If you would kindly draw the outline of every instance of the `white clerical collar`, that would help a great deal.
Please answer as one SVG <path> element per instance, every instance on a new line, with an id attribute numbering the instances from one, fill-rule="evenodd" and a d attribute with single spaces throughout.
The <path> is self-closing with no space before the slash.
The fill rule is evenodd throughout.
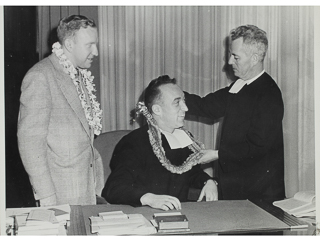
<path id="1" fill-rule="evenodd" d="M 183 148 L 193 143 L 191 139 L 186 133 L 186 132 L 180 129 L 175 129 L 172 134 L 168 132 L 160 129 L 161 133 L 163 133 L 165 136 L 169 144 L 171 149 Z"/>
<path id="2" fill-rule="evenodd" d="M 239 79 L 233 84 L 233 85 L 229 91 L 230 93 L 234 93 L 235 94 L 239 92 L 243 87 L 243 86 L 247 84 L 248 85 L 250 84 L 261 76 L 265 71 L 264 69 L 261 73 L 249 80 L 243 81 L 245 80 Z"/>

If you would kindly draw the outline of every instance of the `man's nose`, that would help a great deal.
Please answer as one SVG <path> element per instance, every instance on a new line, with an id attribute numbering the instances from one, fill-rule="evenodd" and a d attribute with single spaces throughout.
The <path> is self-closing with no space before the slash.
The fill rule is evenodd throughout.
<path id="1" fill-rule="evenodd" d="M 181 107 L 182 110 L 184 111 L 188 111 L 188 108 L 185 102 L 182 102 Z"/>
<path id="2" fill-rule="evenodd" d="M 93 45 L 93 48 L 92 53 L 94 56 L 98 56 L 98 49 L 96 45 Z"/>
<path id="3" fill-rule="evenodd" d="M 231 55 L 228 62 L 229 65 L 232 65 L 234 61 L 234 57 Z"/>

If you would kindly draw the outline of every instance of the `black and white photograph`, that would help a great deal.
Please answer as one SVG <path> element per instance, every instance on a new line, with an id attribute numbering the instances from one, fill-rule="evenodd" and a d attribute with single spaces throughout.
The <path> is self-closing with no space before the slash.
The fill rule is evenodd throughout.
<path id="1" fill-rule="evenodd" d="M 134 235 L 156 236 L 255 235 L 320 235 L 319 214 L 315 204 L 319 199 L 319 166 L 319 152 L 316 147 L 319 142 L 319 105 L 316 101 L 320 86 L 315 79 L 320 77 L 319 65 L 320 41 L 320 5 L 247 5 L 186 4 L 123 4 L 69 5 L 66 1 L 65 5 L 5 5 L 1 7 L 2 48 L 3 108 L 2 169 L 0 235 L 55 236 Z"/>

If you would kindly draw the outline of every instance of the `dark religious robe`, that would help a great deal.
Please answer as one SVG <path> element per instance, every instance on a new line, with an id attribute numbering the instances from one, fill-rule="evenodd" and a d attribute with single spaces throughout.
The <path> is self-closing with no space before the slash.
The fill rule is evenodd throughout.
<path id="1" fill-rule="evenodd" d="M 185 92 L 186 103 L 189 110 L 187 114 L 195 115 L 215 119 L 223 117 L 219 150 L 218 169 L 219 184 L 221 191 L 219 195 L 219 199 L 235 200 L 248 199 L 262 199 L 270 201 L 282 199 L 285 197 L 284 177 L 284 151 L 282 122 L 284 114 L 284 108 L 281 91 L 273 79 L 267 73 L 263 73 L 262 75 L 250 84 L 243 87 L 238 93 L 234 94 L 229 92 L 232 85 L 202 97 Z"/>
<path id="2" fill-rule="evenodd" d="M 141 128 L 135 130 L 122 138 L 116 147 L 113 156 L 111 160 L 110 165 L 112 171 L 108 179 L 102 192 L 102 196 L 111 204 L 126 204 L 134 206 L 141 206 L 140 198 L 147 193 L 151 193 L 159 195 L 168 195 L 176 197 L 182 202 L 187 201 L 188 192 L 190 187 L 195 188 L 202 189 L 206 181 L 211 177 L 201 169 L 200 165 L 193 166 L 191 170 L 181 174 L 172 173 L 163 167 L 154 153 L 149 140 L 148 130 L 148 126 L 146 125 Z M 187 159 L 192 152 L 188 147 L 176 149 L 171 149 L 165 136 L 161 134 L 162 145 L 165 151 L 167 157 L 173 165 L 179 166 Z"/>

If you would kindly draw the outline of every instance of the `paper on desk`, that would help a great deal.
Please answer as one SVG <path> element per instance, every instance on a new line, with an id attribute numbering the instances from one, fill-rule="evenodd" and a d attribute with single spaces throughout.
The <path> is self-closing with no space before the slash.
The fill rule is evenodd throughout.
<path id="1" fill-rule="evenodd" d="M 291 198 L 286 199 L 273 202 L 273 206 L 274 205 L 289 213 L 290 213 L 293 211 L 297 212 L 297 211 L 301 209 L 301 210 L 305 209 L 303 208 L 310 205 L 314 206 L 314 210 L 315 208 L 315 192 L 313 191 L 302 191 L 298 192 Z"/>
<path id="2" fill-rule="evenodd" d="M 68 220 L 69 222 L 70 220 L 71 208 L 69 204 L 63 204 L 65 205 L 52 206 L 44 207 L 38 208 L 40 207 L 20 208 L 7 208 L 6 211 L 6 218 L 12 218 L 10 221 L 11 223 L 13 218 L 16 218 L 17 224 L 21 226 L 26 226 L 27 222 L 27 218 L 29 214 L 32 210 L 52 210 L 47 212 L 50 213 L 54 213 L 55 217 L 57 220 L 62 226 L 60 231 L 63 231 L 64 226 Z M 39 224 L 39 221 L 35 221 L 29 220 L 28 224 L 34 226 L 35 224 Z M 51 222 L 40 221 L 42 222 L 42 227 L 45 228 L 43 224 L 49 225 Z"/>
<path id="3" fill-rule="evenodd" d="M 156 228 L 141 214 L 128 214 L 129 219 L 131 218 L 136 223 L 128 224 L 119 224 L 111 226 L 103 227 L 99 230 L 98 231 L 98 235 L 149 235 L 153 234 L 157 232 Z"/>
<path id="4" fill-rule="evenodd" d="M 315 216 L 315 212 L 316 206 L 314 202 L 312 202 L 312 203 L 304 205 L 296 209 L 294 209 L 286 212 L 288 212 L 288 213 L 297 217 L 306 216 L 313 212 Z"/>
<path id="5" fill-rule="evenodd" d="M 299 214 L 293 214 L 294 216 L 299 218 L 304 217 L 315 217 L 316 215 L 316 211 L 311 211 L 311 212 Z"/>
<path id="6" fill-rule="evenodd" d="M 128 218 L 127 214 L 125 214 L 121 211 L 114 211 L 110 212 L 102 212 L 98 214 L 101 218 L 106 219 L 128 219 Z"/>
<path id="7" fill-rule="evenodd" d="M 31 210 L 27 218 L 27 225 L 29 221 L 35 221 L 37 224 L 37 221 L 41 221 L 45 222 L 56 223 L 58 222 L 55 216 L 55 212 L 51 210 L 43 209 L 33 209 L 35 210 Z"/>
<path id="8" fill-rule="evenodd" d="M 141 214 L 124 214 L 128 217 L 124 218 L 105 219 L 101 217 L 89 217 L 91 224 L 91 233 L 97 233 L 100 235 L 116 235 L 139 234 L 143 235 L 144 234 L 151 234 L 156 233 L 156 230 L 146 218 Z"/>
<path id="9" fill-rule="evenodd" d="M 6 217 L 14 216 L 17 215 L 26 214 L 30 212 L 32 210 L 36 209 L 40 209 L 39 207 L 32 207 L 28 208 L 7 208 L 6 211 Z M 41 207 L 41 209 L 53 210 L 54 209 L 58 209 L 67 213 L 68 214 L 72 213 L 71 212 L 71 208 L 69 204 L 65 204 L 56 206 Z"/>
<path id="10" fill-rule="evenodd" d="M 70 213 L 68 209 L 65 211 L 58 208 L 48 208 L 48 210 L 54 211 L 54 214 L 57 218 L 57 216 L 66 215 L 66 214 Z"/>
<path id="11" fill-rule="evenodd" d="M 37 235 L 48 235 L 53 236 L 57 235 L 62 236 L 67 236 L 66 230 L 64 226 L 59 224 L 51 224 L 53 225 L 57 225 L 56 227 L 48 228 L 42 228 L 37 229 L 32 226 L 32 227 L 28 229 L 18 230 L 18 235 L 26 235 L 30 236 Z"/>

